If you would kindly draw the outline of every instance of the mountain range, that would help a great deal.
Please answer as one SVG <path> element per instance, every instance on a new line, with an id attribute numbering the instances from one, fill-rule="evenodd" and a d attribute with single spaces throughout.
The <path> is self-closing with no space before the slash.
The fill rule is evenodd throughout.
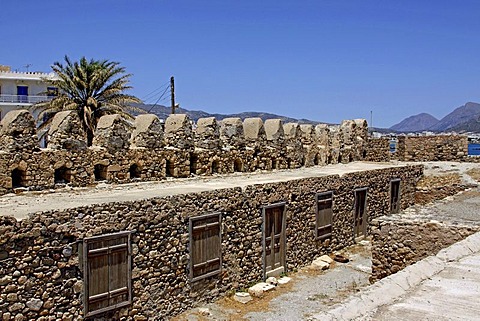
<path id="1" fill-rule="evenodd" d="M 472 102 L 467 102 L 466 104 L 457 108 L 440 120 L 429 114 L 423 113 L 409 117 L 389 128 L 390 130 L 398 132 L 418 132 L 422 131 L 445 132 L 473 132 L 480 133 L 480 104 Z"/>
<path id="2" fill-rule="evenodd" d="M 297 119 L 278 115 L 270 113 L 260 112 L 246 112 L 231 114 L 211 114 L 204 111 L 198 110 L 189 110 L 181 108 L 177 108 L 175 112 L 179 114 L 187 114 L 192 120 L 197 121 L 199 118 L 214 117 L 218 120 L 233 117 L 237 117 L 242 119 L 248 118 L 259 117 L 264 121 L 268 119 L 281 119 L 284 123 L 295 122 L 306 124 L 319 124 L 320 122 L 310 120 L 306 119 Z M 165 106 L 159 105 L 141 104 L 136 105 L 136 106 L 148 112 L 157 115 L 161 119 L 166 119 L 171 113 L 171 108 Z"/>
<path id="3" fill-rule="evenodd" d="M 382 128 L 374 128 L 375 131 L 386 132 L 419 132 L 423 131 L 444 132 L 473 132 L 480 133 L 480 104 L 472 102 L 467 102 L 466 104 L 457 108 L 440 120 L 427 113 L 422 113 L 408 117 L 388 129 Z M 199 110 L 189 110 L 182 108 L 177 108 L 175 113 L 183 113 L 188 115 L 192 120 L 196 121 L 200 118 L 214 117 L 218 120 L 231 117 L 237 117 L 242 119 L 253 117 L 259 117 L 264 121 L 268 119 L 282 119 L 284 123 L 295 122 L 307 124 L 317 124 L 321 122 L 304 119 L 297 119 L 264 112 L 245 112 L 233 114 L 212 114 Z M 154 114 L 164 120 L 170 115 L 171 111 L 170 107 L 159 105 L 140 104 L 135 106 Z"/>

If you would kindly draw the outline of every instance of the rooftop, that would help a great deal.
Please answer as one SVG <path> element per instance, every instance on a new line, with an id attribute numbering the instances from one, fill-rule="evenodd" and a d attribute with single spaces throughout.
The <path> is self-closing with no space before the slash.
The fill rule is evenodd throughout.
<path id="1" fill-rule="evenodd" d="M 53 210 L 66 209 L 97 204 L 124 201 L 133 201 L 158 197 L 208 191 L 227 188 L 244 187 L 251 185 L 282 182 L 313 177 L 319 177 L 331 175 L 344 175 L 349 173 L 397 167 L 409 165 L 405 163 L 395 163 L 352 162 L 352 163 L 310 167 L 291 170 L 279 170 L 271 172 L 243 173 L 205 177 L 198 177 L 179 179 L 168 179 L 163 181 L 131 183 L 118 185 L 100 183 L 93 187 L 71 188 L 38 192 L 26 192 L 18 195 L 7 194 L 0 197 L 0 214 L 5 215 L 12 215 L 18 219 L 24 218 L 31 213 Z"/>

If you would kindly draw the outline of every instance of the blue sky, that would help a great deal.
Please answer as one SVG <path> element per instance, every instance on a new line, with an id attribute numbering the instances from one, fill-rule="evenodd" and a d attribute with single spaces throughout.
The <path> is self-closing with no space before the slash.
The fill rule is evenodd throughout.
<path id="1" fill-rule="evenodd" d="M 170 76 L 175 75 L 177 101 L 186 109 L 200 109 L 213 113 L 230 113 L 246 111 L 265 111 L 293 117 L 337 123 L 344 119 L 369 118 L 372 110 L 374 126 L 389 127 L 411 115 L 426 111 L 439 119 L 467 101 L 480 102 L 480 1 L 463 0 L 459 1 L 369 1 L 318 0 L 314 1 L 248 1 L 188 1 L 58 0 L 1 0 L 0 21 L 1 38 L 0 63 L 22 71 L 26 64 L 32 64 L 30 70 L 49 71 L 53 62 L 62 60 L 65 54 L 76 60 L 81 57 L 119 61 L 131 74 L 132 94 L 142 98 L 167 82 Z"/>

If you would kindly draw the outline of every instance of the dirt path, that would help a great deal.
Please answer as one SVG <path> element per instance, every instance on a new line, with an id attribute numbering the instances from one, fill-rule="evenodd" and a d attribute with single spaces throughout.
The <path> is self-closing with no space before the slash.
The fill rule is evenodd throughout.
<path id="1" fill-rule="evenodd" d="M 288 275 L 293 279 L 288 283 L 277 287 L 262 298 L 257 298 L 246 304 L 238 303 L 231 297 L 224 298 L 214 303 L 203 305 L 188 311 L 174 318 L 173 321 L 195 321 L 216 320 L 220 321 L 267 320 L 285 321 L 306 320 L 309 316 L 343 300 L 353 293 L 368 285 L 371 271 L 371 249 L 369 241 L 362 242 L 339 252 L 351 260 L 345 264 L 334 262 L 327 271 L 320 271 L 307 267 L 301 269 L 297 272 Z"/>

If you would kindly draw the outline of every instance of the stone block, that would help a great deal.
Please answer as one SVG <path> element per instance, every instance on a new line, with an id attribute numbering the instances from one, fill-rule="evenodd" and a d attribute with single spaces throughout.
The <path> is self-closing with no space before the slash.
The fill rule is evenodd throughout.
<path id="1" fill-rule="evenodd" d="M 265 294 L 263 293 L 271 290 L 275 288 L 275 286 L 267 283 L 265 282 L 261 282 L 259 283 L 258 283 L 248 289 L 248 293 L 252 296 L 257 297 L 261 297 Z"/>
<path id="2" fill-rule="evenodd" d="M 152 114 L 144 114 L 142 115 L 138 115 L 135 119 L 134 129 L 132 135 L 131 140 L 132 146 L 136 147 L 140 147 L 152 149 L 156 149 L 160 148 L 164 146 L 164 136 L 163 131 L 162 124 L 160 120 L 156 115 Z"/>
<path id="3" fill-rule="evenodd" d="M 272 141 L 277 141 L 284 138 L 284 133 L 282 120 L 280 119 L 269 119 L 265 121 L 264 126 L 267 140 Z"/>
<path id="4" fill-rule="evenodd" d="M 314 260 L 311 265 L 314 269 L 318 269 L 323 270 L 329 269 L 330 264 L 322 260 L 319 259 L 321 258 L 318 258 Z"/>
<path id="5" fill-rule="evenodd" d="M 246 292 L 236 292 L 233 298 L 234 300 L 243 304 L 245 304 L 253 300 L 250 294 Z"/>
<path id="6" fill-rule="evenodd" d="M 266 137 L 265 130 L 263 122 L 261 118 L 246 118 L 243 123 L 244 137 L 247 139 L 255 140 L 258 139 L 263 139 Z"/>

